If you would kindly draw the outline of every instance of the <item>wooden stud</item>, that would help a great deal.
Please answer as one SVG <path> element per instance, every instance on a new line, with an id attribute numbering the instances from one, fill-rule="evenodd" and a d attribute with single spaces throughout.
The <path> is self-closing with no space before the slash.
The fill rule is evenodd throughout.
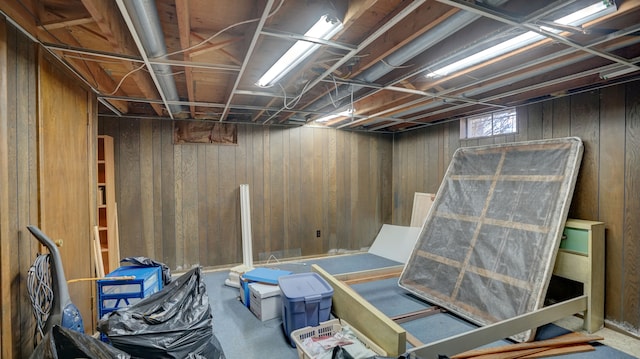
<path id="1" fill-rule="evenodd" d="M 105 276 L 104 265 L 102 258 L 101 248 L 100 243 L 100 237 L 99 233 L 98 226 L 94 226 L 94 232 L 93 230 L 94 237 L 92 243 L 93 252 L 96 271 L 95 271 L 97 278 L 102 278 Z"/>

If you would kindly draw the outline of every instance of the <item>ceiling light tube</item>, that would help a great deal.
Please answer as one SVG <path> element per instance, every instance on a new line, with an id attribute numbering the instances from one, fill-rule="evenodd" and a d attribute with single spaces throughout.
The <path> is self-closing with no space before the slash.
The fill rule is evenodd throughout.
<path id="1" fill-rule="evenodd" d="M 487 60 L 500 56 L 538 41 L 544 38 L 544 36 L 532 31 L 523 34 L 471 55 L 437 70 L 428 72 L 425 76 L 428 78 L 433 78 L 442 77 L 455 72 L 475 65 Z M 553 21 L 561 25 L 579 26 L 587 22 L 610 13 L 616 10 L 615 4 L 610 1 L 601 1 Z M 543 25 L 540 29 L 550 32 L 559 33 L 560 31 Z"/>
<path id="2" fill-rule="evenodd" d="M 303 40 L 299 40 L 258 80 L 257 85 L 261 87 L 267 87 L 272 85 L 278 81 L 299 64 L 307 57 L 320 47 L 320 44 L 315 43 Z M 315 38 L 325 40 L 331 39 L 336 33 L 342 29 L 342 23 L 335 19 L 330 19 L 327 15 L 323 15 L 303 36 L 310 38 Z"/>
<path id="3" fill-rule="evenodd" d="M 349 117 L 353 115 L 355 111 L 353 108 L 341 112 L 324 116 L 314 121 L 317 122 L 326 122 L 339 117 Z"/>

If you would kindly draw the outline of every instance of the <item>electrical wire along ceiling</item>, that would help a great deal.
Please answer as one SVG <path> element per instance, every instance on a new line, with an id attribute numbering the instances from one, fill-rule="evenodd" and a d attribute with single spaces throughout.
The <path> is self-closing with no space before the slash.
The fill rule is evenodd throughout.
<path id="1" fill-rule="evenodd" d="M 114 0 L 10 0 L 1 2 L 0 9 L 11 21 L 63 62 L 94 90 L 100 102 L 99 115 L 127 118 L 152 118 L 182 120 L 201 120 L 274 126 L 312 125 L 369 132 L 401 132 L 472 115 L 507 109 L 523 104 L 640 79 L 640 1 L 576 0 L 478 0 L 410 0 Z"/>

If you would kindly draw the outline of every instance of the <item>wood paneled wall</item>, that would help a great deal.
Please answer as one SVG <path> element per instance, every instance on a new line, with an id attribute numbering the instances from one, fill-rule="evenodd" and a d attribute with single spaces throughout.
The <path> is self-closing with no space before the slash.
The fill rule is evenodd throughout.
<path id="1" fill-rule="evenodd" d="M 0 268 L 0 301 L 2 308 L 0 315 L 0 358 L 27 358 L 33 350 L 35 322 L 27 289 L 27 273 L 41 247 L 26 227 L 31 224 L 37 225 L 53 240 L 63 239 L 60 250 L 66 279 L 94 277 L 90 249 L 91 228 L 95 223 L 95 178 L 94 161 L 88 159 L 95 158 L 95 138 L 97 118 L 95 96 L 46 53 L 0 16 Z M 71 300 L 81 309 L 86 331 L 93 333 L 95 320 L 91 307 L 95 300 L 94 289 L 91 282 L 69 285 Z"/>
<path id="2" fill-rule="evenodd" d="M 0 340 L 1 358 L 21 358 L 30 356 L 33 346 L 34 321 L 26 285 L 27 272 L 37 252 L 37 242 L 33 240 L 26 228 L 27 224 L 36 224 L 38 220 L 36 119 L 37 107 L 36 74 L 36 52 L 33 44 L 0 16 L 0 97 L 0 176 L 0 245 L 1 289 L 0 302 L 2 303 Z"/>
<path id="3" fill-rule="evenodd" d="M 238 125 L 238 145 L 190 144 L 173 145 L 173 123 L 164 121 L 100 118 L 99 133 L 114 137 L 116 189 L 121 256 L 146 256 L 163 262 L 173 269 L 187 269 L 195 265 L 210 266 L 234 265 L 242 262 L 239 185 L 249 184 L 254 261 L 267 260 L 272 254 L 278 259 L 324 254 L 333 249 L 356 250 L 371 244 L 382 225 L 391 221 L 391 163 L 392 137 L 383 135 L 365 134 L 317 128 L 287 128 Z"/>
<path id="4" fill-rule="evenodd" d="M 637 333 L 640 329 L 640 217 L 640 81 L 582 93 L 525 106 L 518 108 L 518 133 L 513 135 L 471 140 L 459 140 L 459 123 L 455 121 L 396 136 L 394 142 L 393 171 L 393 223 L 399 225 L 409 225 L 414 192 L 436 192 L 439 186 L 454 151 L 459 147 L 518 141 L 574 136 L 580 137 L 584 142 L 585 150 L 569 214 L 570 218 L 604 221 L 606 225 L 606 317 L 609 323 Z"/>
<path id="5" fill-rule="evenodd" d="M 37 130 L 39 135 L 37 139 L 38 187 L 36 192 L 31 195 L 38 195 L 39 205 L 39 219 L 34 223 L 52 240 L 59 241 L 58 250 L 62 262 L 65 280 L 96 277 L 91 242 L 92 229 L 96 222 L 96 162 L 97 142 L 96 138 L 97 100 L 91 91 L 82 85 L 51 56 L 43 50 L 38 58 L 38 85 L 39 89 Z M 85 332 L 93 333 L 96 327 L 96 313 L 92 310 L 95 306 L 95 284 L 91 281 L 79 281 L 68 285 L 69 296 L 82 315 Z M 30 236 L 24 240 L 36 241 Z"/>

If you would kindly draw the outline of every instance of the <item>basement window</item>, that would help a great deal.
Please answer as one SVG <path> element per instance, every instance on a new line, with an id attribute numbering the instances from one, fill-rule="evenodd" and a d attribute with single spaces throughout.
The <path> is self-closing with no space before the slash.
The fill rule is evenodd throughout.
<path id="1" fill-rule="evenodd" d="M 505 110 L 464 118 L 460 120 L 460 139 L 471 138 L 489 137 L 507 134 L 516 133 L 517 131 L 517 123 L 516 108 Z"/>

